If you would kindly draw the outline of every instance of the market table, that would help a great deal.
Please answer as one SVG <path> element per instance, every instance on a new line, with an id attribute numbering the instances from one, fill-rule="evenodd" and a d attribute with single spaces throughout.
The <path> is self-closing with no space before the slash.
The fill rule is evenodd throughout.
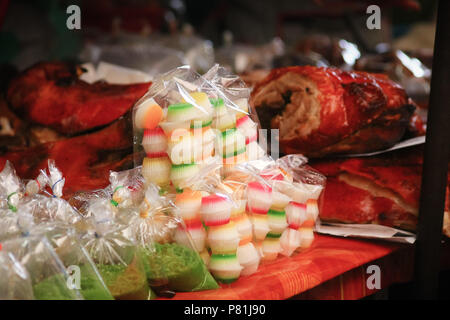
<path id="1" fill-rule="evenodd" d="M 220 289 L 215 290 L 187 293 L 179 293 L 172 299 L 193 300 L 203 300 L 216 299 L 220 300 L 277 299 L 358 299 L 375 293 L 377 289 L 367 289 L 366 280 L 371 274 L 367 274 L 367 265 L 379 265 L 381 272 L 381 289 L 387 287 L 392 284 L 410 281 L 413 275 L 413 266 L 414 246 L 402 244 L 377 241 L 343 238 L 321 235 L 316 235 L 313 245 L 305 251 L 290 258 L 284 257 L 272 262 L 263 263 L 256 274 L 246 277 L 242 277 L 234 283 L 229 285 L 222 285 Z"/>

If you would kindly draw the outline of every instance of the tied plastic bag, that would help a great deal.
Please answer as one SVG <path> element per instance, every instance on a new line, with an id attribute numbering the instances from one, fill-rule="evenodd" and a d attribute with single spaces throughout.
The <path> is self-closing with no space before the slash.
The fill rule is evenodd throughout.
<path id="1" fill-rule="evenodd" d="M 271 234 L 269 215 L 269 209 L 272 203 L 272 190 L 271 185 L 264 180 L 259 174 L 259 170 L 249 162 L 236 166 L 232 172 L 224 179 L 221 188 L 232 198 L 235 205 L 232 212 L 232 220 L 236 224 L 240 237 L 239 246 L 237 250 L 238 261 L 242 265 L 243 269 L 241 275 L 250 275 L 256 272 L 259 266 L 261 259 L 265 259 L 269 253 L 264 250 L 269 244 L 266 240 Z M 275 250 L 275 259 L 278 250 Z"/>
<path id="2" fill-rule="evenodd" d="M 36 179 L 28 181 L 26 184 L 25 191 L 25 195 L 30 196 L 32 196 L 43 191 L 46 186 L 48 181 L 48 176 L 42 169 Z"/>
<path id="3" fill-rule="evenodd" d="M 16 213 L 9 213 L 4 217 L 0 219 L 0 241 L 12 239 L 22 239 L 26 242 L 28 237 L 47 237 L 64 266 L 67 270 L 72 270 L 79 275 L 79 289 L 84 299 L 107 300 L 113 299 L 86 251 L 79 243 L 72 225 L 66 225 L 59 222 L 42 222 L 35 225 L 33 216 L 21 210 Z"/>
<path id="4" fill-rule="evenodd" d="M 154 294 L 150 289 L 147 282 L 143 261 L 143 256 L 136 243 L 129 239 L 125 232 L 125 226 L 118 225 L 113 220 L 105 219 L 93 221 L 92 229 L 81 237 L 81 242 L 91 257 L 106 285 L 114 298 L 120 300 L 145 300 L 154 298 Z"/>
<path id="5" fill-rule="evenodd" d="M 145 96 L 138 101 L 133 109 L 135 160 L 136 167 L 142 164 L 142 173 L 147 183 L 153 183 L 165 188 L 173 187 L 178 188 L 189 179 L 196 175 L 202 167 L 216 160 L 223 165 L 224 173 L 235 165 L 247 161 L 249 156 L 247 150 L 257 143 L 257 124 L 249 117 L 248 102 L 248 89 L 244 88 L 237 78 L 219 73 L 223 70 L 217 67 L 211 69 L 204 78 L 186 66 L 173 70 L 157 78 Z"/>
<path id="6" fill-rule="evenodd" d="M 32 197 L 27 199 L 19 206 L 20 210 L 28 213 L 32 215 L 36 223 L 58 222 L 75 225 L 81 220 L 81 217 L 77 211 L 64 199 L 45 196 L 46 195 L 37 194 Z"/>
<path id="7" fill-rule="evenodd" d="M 145 181 L 140 173 L 142 168 L 138 167 L 136 168 L 119 172 L 115 172 L 111 171 L 109 179 L 110 182 L 109 189 L 111 189 L 112 196 L 111 203 L 115 206 L 119 208 L 127 208 L 133 206 L 137 206 L 143 199 L 144 188 L 143 187 Z"/>
<path id="8" fill-rule="evenodd" d="M 101 220 L 104 218 L 110 219 L 114 219 L 118 213 L 118 209 L 112 201 L 110 188 L 101 189 L 92 191 L 80 191 L 75 193 L 67 202 L 80 214 L 82 218 L 87 219 Z"/>
<path id="9" fill-rule="evenodd" d="M 34 298 L 38 300 L 79 300 L 83 298 L 73 278 L 67 272 L 63 264 L 52 247 L 47 238 L 34 236 L 23 238 L 19 238 L 6 241 L 2 243 L 2 251 L 12 255 L 25 267 L 29 274 L 31 282 Z"/>
<path id="10" fill-rule="evenodd" d="M 29 273 L 23 265 L 18 261 L 14 255 L 9 253 L 0 251 L 0 272 L 2 276 L 0 278 L 0 300 L 34 300 L 33 290 Z"/>
<path id="11" fill-rule="evenodd" d="M 174 291 L 199 291 L 219 288 L 216 282 L 211 276 L 197 250 L 204 250 L 205 233 L 193 234 L 197 236 L 194 240 L 190 232 L 193 225 L 186 224 L 177 213 L 180 209 L 175 206 L 169 196 L 161 196 L 159 187 L 150 184 L 145 193 L 145 199 L 140 209 L 139 218 L 133 218 L 131 225 L 134 226 L 134 231 L 144 246 L 147 258 L 146 265 L 147 277 L 153 286 L 160 284 L 163 280 L 167 280 L 167 287 Z M 151 246 L 148 245 L 149 237 L 155 241 Z M 198 230 L 204 226 L 196 224 Z"/>
<path id="12" fill-rule="evenodd" d="M 41 169 L 38 176 L 34 180 L 30 180 L 26 183 L 25 190 L 25 194 L 28 196 L 32 196 L 38 193 L 43 192 L 50 196 L 57 197 L 61 197 L 63 193 L 62 191 L 64 186 L 65 180 L 62 175 L 62 172 L 57 168 L 54 160 L 48 159 L 48 174 L 46 169 Z M 51 194 L 46 190 L 47 186 L 51 192 Z"/>
<path id="13" fill-rule="evenodd" d="M 69 201 L 80 213 L 83 218 L 82 229 L 77 228 L 83 245 L 88 252 L 106 285 L 115 299 L 137 299 L 141 300 L 152 299 L 156 296 L 148 285 L 144 268 L 144 255 L 134 236 L 130 231 L 129 220 L 127 216 L 131 212 L 128 208 L 124 214 L 120 214 L 120 210 L 113 201 L 111 185 L 104 189 L 91 192 L 80 192 L 72 197 Z"/>
<path id="14" fill-rule="evenodd" d="M 30 232 L 35 225 L 33 216 L 27 212 L 22 210 L 18 212 L 13 212 L 5 210 L 4 209 L 5 213 L 0 213 L 0 241 L 4 241 L 10 239 L 23 236 L 29 236 Z"/>
<path id="15" fill-rule="evenodd" d="M 61 198 L 63 194 L 63 189 L 65 181 L 61 172 L 56 166 L 54 160 L 48 160 L 48 175 L 46 170 L 41 170 L 37 178 L 28 182 L 26 186 L 26 196 L 20 204 L 20 210 L 31 214 L 34 218 L 36 223 L 58 222 L 75 225 L 81 220 L 81 217 L 77 211 L 65 200 Z M 46 191 L 47 186 L 52 193 Z"/>
<path id="16" fill-rule="evenodd" d="M 0 173 L 0 209 L 8 209 L 14 212 L 17 212 L 17 208 L 20 202 L 23 197 L 23 185 L 16 173 L 15 170 L 9 161 L 6 161 L 5 165 L 3 169 Z"/>
<path id="17" fill-rule="evenodd" d="M 50 224 L 41 224 L 32 231 L 33 234 L 41 234 L 46 236 L 66 269 L 72 271 L 74 275 L 78 275 L 77 284 L 81 294 L 85 300 L 113 300 L 113 297 L 103 280 L 93 261 L 86 250 L 81 244 L 75 231 L 71 226 Z"/>

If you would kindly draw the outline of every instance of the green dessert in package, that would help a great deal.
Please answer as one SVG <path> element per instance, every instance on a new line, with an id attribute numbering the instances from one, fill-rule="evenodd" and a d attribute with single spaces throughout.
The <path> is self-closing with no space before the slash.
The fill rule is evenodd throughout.
<path id="1" fill-rule="evenodd" d="M 147 277 L 150 282 L 166 277 L 168 278 L 168 285 L 171 290 L 178 291 L 197 291 L 215 289 L 220 288 L 207 269 L 203 261 L 197 252 L 189 248 L 174 243 L 168 244 L 160 244 L 156 243 L 154 252 L 146 249 L 147 258 L 145 262 Z"/>
<path id="2" fill-rule="evenodd" d="M 81 289 L 80 291 L 85 300 L 112 300 L 114 299 L 112 295 L 97 276 L 97 275 L 91 272 L 88 272 L 92 270 L 88 265 L 85 270 L 81 266 L 81 281 L 80 285 Z"/>
<path id="3" fill-rule="evenodd" d="M 128 265 L 121 264 L 97 265 L 97 267 L 104 281 L 114 298 L 120 300 L 141 300 L 152 299 L 156 297 L 154 293 L 149 289 L 145 273 L 136 265 L 136 261 L 135 261 Z"/>
<path id="4" fill-rule="evenodd" d="M 41 300 L 73 300 L 75 292 L 67 286 L 67 282 L 63 275 L 58 274 L 41 281 L 32 287 L 36 299 Z M 80 266 L 80 292 L 83 298 L 87 300 L 113 300 L 114 298 L 98 277 L 91 272 L 91 268 L 88 266 Z"/>
<path id="5" fill-rule="evenodd" d="M 71 300 L 76 299 L 76 293 L 72 290 L 67 287 L 66 281 L 65 277 L 61 274 L 56 274 L 45 279 L 39 282 L 33 286 L 33 291 L 35 299 L 40 300 Z"/>

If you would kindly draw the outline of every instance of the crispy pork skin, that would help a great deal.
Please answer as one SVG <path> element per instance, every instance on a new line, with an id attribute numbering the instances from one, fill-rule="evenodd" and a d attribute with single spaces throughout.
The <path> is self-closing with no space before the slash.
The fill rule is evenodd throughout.
<path id="1" fill-rule="evenodd" d="M 379 224 L 414 231 L 417 225 L 422 169 L 422 147 L 413 147 L 370 157 L 362 157 L 343 159 L 317 160 L 309 164 L 328 178 L 323 195 L 320 217 L 323 221 L 350 223 L 368 223 Z M 450 223 L 449 219 L 450 205 L 450 174 L 447 183 L 443 233 L 450 237 Z"/>
<path id="2" fill-rule="evenodd" d="M 6 97 L 11 109 L 19 115 L 33 123 L 52 128 L 62 134 L 72 135 L 106 125 L 124 115 L 133 105 L 148 89 L 151 83 L 144 83 L 125 85 L 116 85 L 103 82 L 98 82 L 91 84 L 83 81 L 78 78 L 83 71 L 79 66 L 61 62 L 43 62 L 35 65 L 21 73 L 12 80 L 8 88 Z"/>
<path id="3" fill-rule="evenodd" d="M 55 160 L 56 165 L 62 172 L 66 180 L 63 191 L 64 197 L 69 197 L 75 192 L 81 190 L 92 190 L 106 187 L 109 183 L 109 170 L 120 171 L 133 167 L 132 146 L 132 131 L 130 119 L 122 118 L 96 132 L 46 143 L 16 151 L 8 152 L 0 157 L 0 171 L 7 160 L 11 161 L 20 177 L 24 179 L 34 179 L 39 174 L 39 170 L 47 167 L 48 158 Z"/>
<path id="4" fill-rule="evenodd" d="M 346 72 L 336 69 L 305 66 L 274 69 L 264 80 L 257 84 L 252 93 L 251 104 L 255 107 L 263 127 L 280 129 L 280 146 L 284 153 L 301 153 L 310 157 L 320 157 L 332 154 L 362 153 L 390 147 L 403 137 L 415 108 L 403 89 L 383 75 L 371 74 L 360 72 Z"/>

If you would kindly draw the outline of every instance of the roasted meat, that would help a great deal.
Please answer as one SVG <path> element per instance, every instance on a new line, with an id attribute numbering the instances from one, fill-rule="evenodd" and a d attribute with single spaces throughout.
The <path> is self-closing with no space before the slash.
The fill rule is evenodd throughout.
<path id="1" fill-rule="evenodd" d="M 43 62 L 35 65 L 20 74 L 10 82 L 7 92 L 7 100 L 12 110 L 21 116 L 33 123 L 49 127 L 63 134 L 72 135 L 106 125 L 124 115 L 133 105 L 149 89 L 150 83 L 145 83 L 126 85 L 115 85 L 104 82 L 98 82 L 91 84 L 78 79 L 79 75 L 83 72 L 80 67 L 66 63 L 58 62 Z"/>
<path id="2" fill-rule="evenodd" d="M 419 146 L 370 157 L 364 157 L 315 161 L 309 165 L 318 170 L 328 178 L 323 195 L 320 218 L 325 221 L 349 223 L 371 223 L 391 226 L 413 231 L 416 229 L 419 204 L 422 166 L 422 150 Z M 450 177 L 449 175 L 447 188 L 444 231 L 450 236 L 449 224 L 448 220 L 450 213 Z"/>
<path id="3" fill-rule="evenodd" d="M 359 72 L 347 72 L 331 68 L 320 68 L 308 66 L 275 69 L 253 89 L 251 101 L 257 112 L 263 127 L 279 129 L 280 147 L 284 153 L 301 153 L 309 157 L 320 157 L 332 154 L 363 153 L 390 147 L 404 136 L 415 108 L 403 89 L 382 75 Z"/>
<path id="4" fill-rule="evenodd" d="M 133 167 L 132 156 L 132 131 L 130 119 L 122 118 L 101 130 L 92 133 L 48 143 L 24 149 L 20 151 L 9 152 L 0 157 L 0 169 L 7 160 L 11 161 L 20 177 L 24 179 L 35 179 L 41 169 L 47 168 L 47 159 L 53 159 L 58 167 L 63 173 L 66 180 L 63 192 L 65 197 L 69 197 L 75 192 L 81 190 L 89 190 L 106 187 L 109 183 L 109 170 L 121 171 Z"/>

